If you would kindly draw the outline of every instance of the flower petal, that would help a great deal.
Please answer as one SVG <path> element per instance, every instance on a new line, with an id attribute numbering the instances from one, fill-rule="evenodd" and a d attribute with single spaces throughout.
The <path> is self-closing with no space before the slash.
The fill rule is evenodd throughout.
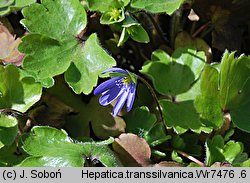
<path id="1" fill-rule="evenodd" d="M 129 91 L 128 93 L 128 89 L 124 90 L 123 91 L 123 92 L 118 100 L 115 105 L 113 109 L 112 115 L 115 116 L 117 116 L 118 112 L 119 113 L 123 106 L 127 98 Z"/>
<path id="2" fill-rule="evenodd" d="M 127 75 L 128 75 L 127 71 L 124 70 L 120 68 L 116 68 L 115 67 L 108 69 L 102 72 L 102 74 L 104 74 L 110 72 L 116 72 L 121 73 Z"/>
<path id="3" fill-rule="evenodd" d="M 101 105 L 106 106 L 112 102 L 119 96 L 120 96 L 124 89 L 117 87 L 115 87 L 111 89 L 104 93 L 102 97 L 100 97 L 99 102 Z"/>
<path id="4" fill-rule="evenodd" d="M 130 88 L 127 100 L 127 112 L 129 112 L 132 108 L 134 101 L 136 93 L 135 90 L 136 92 L 136 87 L 134 83 L 132 83 L 130 87 Z"/>
<path id="5" fill-rule="evenodd" d="M 94 91 L 94 95 L 98 95 L 109 89 L 114 88 L 112 87 L 116 87 L 116 83 L 114 82 L 119 81 L 117 80 L 124 78 L 122 77 L 114 77 L 116 78 L 112 78 L 100 84 Z"/>

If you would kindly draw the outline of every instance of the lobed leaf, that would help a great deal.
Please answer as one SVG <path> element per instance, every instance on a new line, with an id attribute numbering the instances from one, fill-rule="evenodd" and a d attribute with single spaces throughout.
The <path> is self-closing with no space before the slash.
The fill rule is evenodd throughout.
<path id="1" fill-rule="evenodd" d="M 33 127 L 31 131 L 26 138 L 23 139 L 23 149 L 31 156 L 27 158 L 18 165 L 21 166 L 25 166 L 32 167 L 30 166 L 61 167 L 81 167 L 85 165 L 87 159 L 90 158 L 92 162 L 94 160 L 98 160 L 106 166 L 116 166 L 120 165 L 114 154 L 110 151 L 106 144 L 99 144 L 94 142 L 76 143 L 69 137 L 65 131 L 61 131 L 54 128 L 48 127 Z"/>
<path id="2" fill-rule="evenodd" d="M 174 127 L 175 131 L 180 134 L 185 132 L 189 129 L 190 129 L 195 132 L 200 133 L 203 131 L 207 133 L 211 132 L 212 128 L 209 126 L 207 126 L 201 122 L 199 114 L 196 110 L 194 105 L 194 101 L 186 101 L 175 103 L 165 100 L 160 100 L 160 104 L 163 109 L 163 113 L 166 124 L 169 127 Z"/>
<path id="3" fill-rule="evenodd" d="M 170 0 L 166 1 L 158 0 L 132 0 L 131 5 L 132 7 L 141 9 L 145 9 L 145 10 L 153 13 L 157 13 L 166 12 L 167 14 L 171 14 L 178 9 L 183 2 L 183 0 Z"/>
<path id="4" fill-rule="evenodd" d="M 204 123 L 211 126 L 211 124 L 214 128 L 218 128 L 221 127 L 224 121 L 222 111 L 220 106 L 220 102 L 219 83 L 219 74 L 217 70 L 211 66 L 207 65 L 205 67 L 201 77 L 201 83 L 200 87 L 201 93 L 195 100 L 195 106 L 201 117 Z"/>
<path id="5" fill-rule="evenodd" d="M 22 11 L 24 18 L 20 22 L 32 33 L 34 33 L 49 37 L 58 41 L 68 40 L 69 38 L 73 39 L 86 27 L 87 21 L 87 16 L 83 6 L 82 7 L 78 0 L 53 0 L 55 1 L 47 0 L 41 0 L 42 4 L 35 3 L 29 6 L 30 7 L 25 7 Z M 36 16 L 33 15 L 36 14 Z"/>
<path id="6" fill-rule="evenodd" d="M 0 65 L 0 107 L 1 109 L 5 108 L 9 108 L 17 110 L 21 112 L 25 112 L 34 104 L 40 99 L 42 92 L 42 86 L 38 83 L 35 82 L 33 78 L 27 77 L 22 77 L 20 69 L 18 69 L 13 65 L 9 65 L 4 67 Z"/>
<path id="7" fill-rule="evenodd" d="M 3 16 L 4 16 L 14 11 L 20 10 L 22 8 L 36 2 L 36 0 L 2 0 L 0 3 L 0 17 Z"/>
<path id="8" fill-rule="evenodd" d="M 223 162 L 225 161 L 230 163 L 234 166 L 238 166 L 245 162 L 248 158 L 247 154 L 243 153 L 243 148 L 244 150 L 243 144 L 239 142 L 236 142 L 232 140 L 228 141 L 225 145 L 223 138 L 219 135 L 217 135 L 211 139 L 208 139 L 206 142 L 206 165 L 210 166 L 216 162 Z"/>
<path id="9" fill-rule="evenodd" d="M 9 167 L 14 166 L 22 162 L 27 156 L 28 155 L 18 147 L 17 146 L 16 142 L 14 142 L 10 145 L 6 145 L 2 148 L 0 148 L 0 166 L 3 167 Z"/>
<path id="10" fill-rule="evenodd" d="M 41 4 L 33 4 L 29 7 L 25 8 L 23 12 L 25 18 L 21 22 L 31 33 L 23 38 L 23 43 L 19 46 L 19 50 L 26 54 L 23 65 L 24 69 L 32 73 L 36 73 L 37 80 L 44 80 L 60 74 L 65 73 L 65 80 L 74 91 L 74 92 L 78 94 L 82 93 L 89 94 L 97 83 L 98 77 L 102 71 L 107 69 L 115 65 L 115 60 L 104 51 L 101 47 L 96 34 L 93 33 L 84 43 L 81 43 L 77 37 L 80 32 L 86 27 L 87 21 L 86 13 L 83 7 L 78 0 L 57 0 L 53 1 L 47 0 L 43 0 Z M 37 16 L 33 16 L 34 12 L 39 12 Z"/>
<path id="11" fill-rule="evenodd" d="M 172 137 L 168 135 L 166 135 L 165 128 L 162 123 L 157 123 L 157 120 L 155 115 L 150 113 L 148 108 L 144 106 L 141 107 L 137 108 L 133 111 L 134 112 L 128 114 L 125 118 L 126 124 L 126 132 L 137 134 L 139 137 L 143 137 L 148 143 L 151 146 L 155 146 L 160 144 L 170 139 Z"/>
<path id="12" fill-rule="evenodd" d="M 175 96 L 187 92 L 191 88 L 193 83 L 196 81 L 199 76 L 201 71 L 205 64 L 205 56 L 203 52 L 197 52 L 191 49 L 178 49 L 173 53 L 172 58 L 167 55 L 166 54 L 165 58 L 161 52 L 160 60 L 148 62 L 143 66 L 141 72 L 151 78 L 153 82 L 154 87 L 160 94 L 167 95 Z M 157 53 L 153 53 L 152 58 L 156 56 L 160 51 L 155 52 Z"/>
<path id="13" fill-rule="evenodd" d="M 11 145 L 14 141 L 17 135 L 17 131 L 18 129 L 17 124 L 17 120 L 13 117 L 9 116 L 5 116 L 1 114 L 0 117 L 0 150 L 3 146 L 7 145 Z"/>

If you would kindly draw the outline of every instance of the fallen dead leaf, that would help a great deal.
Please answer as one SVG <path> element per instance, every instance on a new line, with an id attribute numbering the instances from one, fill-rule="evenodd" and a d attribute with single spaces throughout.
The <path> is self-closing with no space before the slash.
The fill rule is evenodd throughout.
<path id="1" fill-rule="evenodd" d="M 141 166 L 145 167 L 146 166 L 152 166 L 152 163 L 150 159 L 151 154 L 151 150 L 149 145 L 148 144 L 145 140 L 146 139 L 141 138 L 134 134 L 128 133 L 124 133 L 119 136 L 120 137 L 115 139 L 114 143 L 112 145 L 114 150 L 118 155 L 120 159 L 124 166 L 128 166 L 132 167 Z"/>
<path id="2" fill-rule="evenodd" d="M 18 46 L 21 42 L 21 39 L 19 38 L 15 39 L 15 35 L 13 36 L 5 26 L 0 22 L 0 60 L 5 64 L 13 64 L 17 66 L 20 66 L 22 63 L 24 56 L 24 54 L 20 53 L 18 50 Z"/>
<path id="3" fill-rule="evenodd" d="M 159 163 L 154 165 L 154 167 L 183 167 L 183 165 L 179 163 L 172 161 L 162 161 Z"/>

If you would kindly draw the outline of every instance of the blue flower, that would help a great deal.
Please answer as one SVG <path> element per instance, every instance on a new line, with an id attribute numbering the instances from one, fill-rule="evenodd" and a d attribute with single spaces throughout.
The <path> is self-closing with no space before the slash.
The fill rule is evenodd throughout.
<path id="1" fill-rule="evenodd" d="M 108 73 L 112 73 L 111 76 L 116 76 L 99 85 L 94 91 L 94 95 L 97 95 L 102 94 L 102 95 L 99 100 L 99 103 L 104 106 L 107 106 L 117 98 L 119 98 L 118 99 L 113 109 L 112 114 L 113 116 L 117 116 L 117 115 L 121 110 L 126 101 L 127 109 L 128 113 L 131 109 L 133 105 L 135 97 L 136 91 L 136 80 L 135 76 L 131 73 L 122 69 L 118 68 L 111 68 L 101 73 L 103 74 Z"/>

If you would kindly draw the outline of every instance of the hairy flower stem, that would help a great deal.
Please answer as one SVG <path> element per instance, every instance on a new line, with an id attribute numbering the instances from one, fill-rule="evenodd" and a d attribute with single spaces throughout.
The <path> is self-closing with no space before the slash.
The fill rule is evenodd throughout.
<path id="1" fill-rule="evenodd" d="M 156 104 L 159 111 L 160 116 L 160 120 L 164 125 L 166 128 L 166 123 L 165 125 L 163 115 L 159 102 L 158 103 L 158 99 L 155 92 L 153 88 L 145 79 L 138 75 L 137 76 L 139 80 L 140 80 L 146 85 L 150 92 Z"/>

